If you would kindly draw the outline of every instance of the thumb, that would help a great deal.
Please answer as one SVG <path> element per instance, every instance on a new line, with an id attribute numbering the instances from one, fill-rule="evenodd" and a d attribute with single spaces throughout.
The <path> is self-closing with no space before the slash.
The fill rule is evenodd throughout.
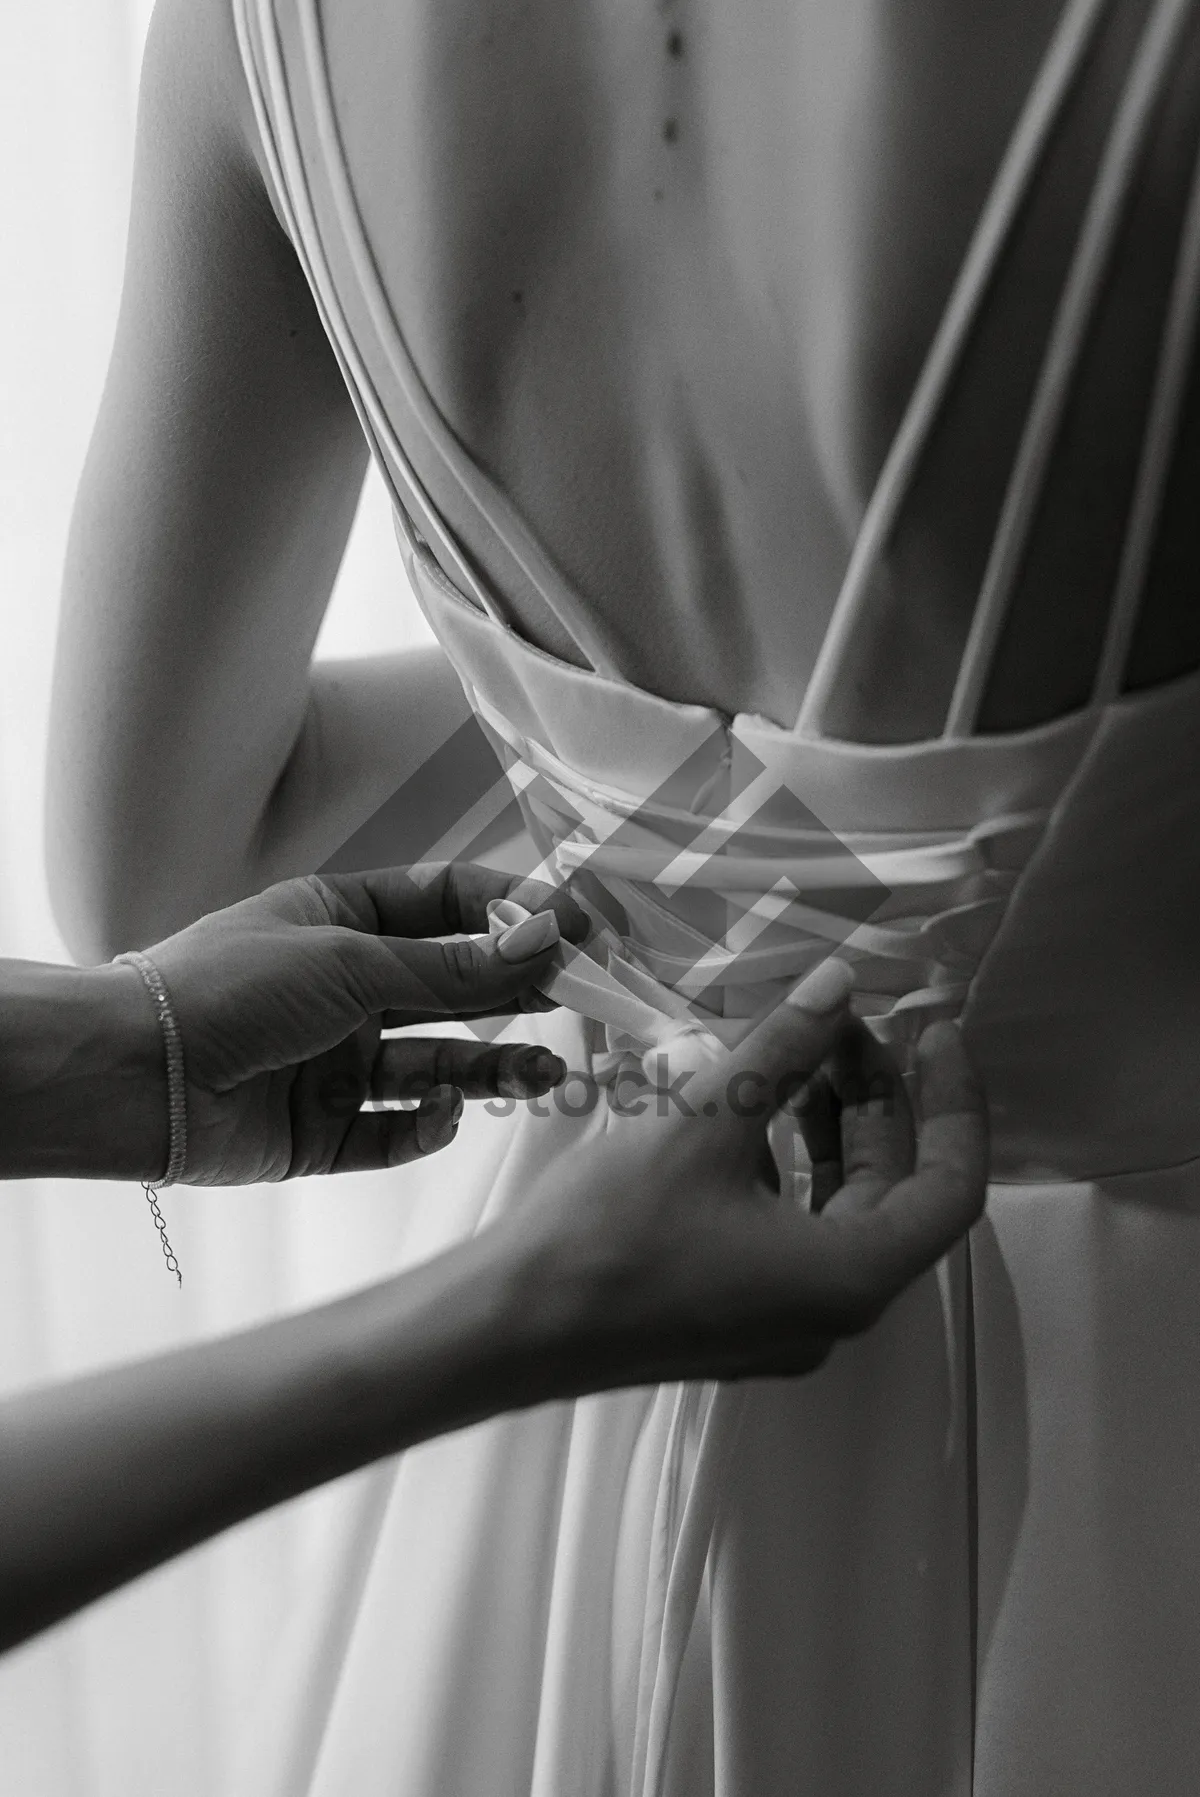
<path id="1" fill-rule="evenodd" d="M 830 956 L 809 972 L 735 1047 L 702 1072 L 697 1093 L 700 1101 L 717 1101 L 737 1088 L 742 1098 L 736 1114 L 756 1119 L 760 1128 L 764 1110 L 771 1114 L 794 1097 L 832 1048 L 849 1021 L 848 999 L 855 978 L 847 962 Z M 751 1081 L 760 1099 L 752 1106 L 745 1102 Z"/>

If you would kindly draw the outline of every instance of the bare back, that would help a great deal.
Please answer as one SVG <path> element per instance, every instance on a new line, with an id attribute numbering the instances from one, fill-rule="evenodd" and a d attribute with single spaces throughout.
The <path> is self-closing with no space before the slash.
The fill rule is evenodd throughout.
<path id="1" fill-rule="evenodd" d="M 348 170 L 381 280 L 422 377 L 455 434 L 519 507 L 566 575 L 621 641 L 621 673 L 670 696 L 791 719 L 801 700 L 872 483 L 916 377 L 1003 151 L 1062 9 L 1052 0 L 1002 6 L 896 5 L 893 0 L 762 0 L 733 10 L 709 0 L 634 7 L 422 0 L 402 8 L 363 0 L 321 9 L 325 53 Z M 1145 8 L 1113 7 L 1028 221 L 1024 259 L 1049 265 L 1076 233 L 1096 151 Z M 954 453 L 968 455 L 1015 378 L 1012 358 L 1000 353 L 982 366 L 970 397 L 976 422 Z M 579 652 L 533 589 L 512 591 L 506 594 L 523 628 L 542 646 L 571 659 Z M 998 332 L 1041 328 L 1036 281 L 1001 284 L 991 306 Z M 1144 395 L 1116 382 L 1108 406 L 1113 429 L 1135 431 Z M 448 492 L 443 509 L 470 544 L 471 523 Z M 962 554 L 978 553 L 990 522 L 981 519 Z M 1147 292 L 1145 332 L 1153 333 L 1158 296 Z"/>

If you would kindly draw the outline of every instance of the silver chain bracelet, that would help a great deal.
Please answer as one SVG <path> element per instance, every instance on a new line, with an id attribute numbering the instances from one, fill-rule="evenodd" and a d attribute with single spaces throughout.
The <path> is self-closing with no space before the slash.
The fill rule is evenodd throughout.
<path id="1" fill-rule="evenodd" d="M 182 1038 L 166 986 L 156 965 L 146 954 L 135 950 L 116 956 L 113 964 L 127 964 L 135 968 L 143 980 L 159 1019 L 166 1055 L 169 1144 L 167 1168 L 160 1179 L 141 1182 L 159 1235 L 167 1267 L 182 1286 L 182 1273 L 169 1240 L 158 1200 L 158 1192 L 182 1178 L 187 1154 L 186 1095 Z"/>

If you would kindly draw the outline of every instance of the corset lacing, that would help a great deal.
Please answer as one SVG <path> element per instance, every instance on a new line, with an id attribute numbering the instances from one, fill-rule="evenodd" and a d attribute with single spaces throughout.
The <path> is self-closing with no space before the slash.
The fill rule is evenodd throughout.
<path id="1" fill-rule="evenodd" d="M 703 810 L 710 796 L 702 791 L 691 811 L 590 782 L 485 707 L 482 714 L 515 757 L 507 772 L 544 860 L 536 876 L 569 886 L 596 926 L 583 952 L 567 949 L 548 995 L 606 1026 L 592 1069 L 603 1083 L 632 1055 L 642 1058 L 689 1032 L 734 1041 L 777 994 L 833 951 L 856 967 L 855 1011 L 903 1054 L 930 1020 L 959 1014 L 980 959 L 996 932 L 1010 893 L 1044 828 L 1046 811 L 1002 814 L 964 831 L 848 833 L 781 827 L 759 821 L 768 783 L 778 791 L 778 776 L 763 774 L 721 811 Z M 702 933 L 669 902 L 677 893 L 711 892 L 725 902 L 729 922 L 722 942 Z M 867 920 L 845 914 L 856 893 Z M 754 854 L 741 845 L 751 819 Z M 615 925 L 609 900 L 620 908 L 624 928 Z"/>

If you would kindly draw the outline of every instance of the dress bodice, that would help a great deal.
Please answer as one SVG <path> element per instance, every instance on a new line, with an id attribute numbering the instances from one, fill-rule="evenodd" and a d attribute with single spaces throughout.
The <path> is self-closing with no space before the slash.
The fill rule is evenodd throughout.
<path id="1" fill-rule="evenodd" d="M 1200 1009 L 1200 855 L 1196 787 L 1200 766 L 1200 676 L 1186 676 L 1151 693 L 1128 696 L 1027 731 L 905 745 L 857 745 L 785 731 L 765 720 L 676 704 L 543 655 L 462 600 L 427 553 L 408 556 L 412 583 L 510 769 L 548 856 L 547 872 L 574 878 L 617 923 L 633 965 L 726 1017 L 748 1016 L 833 947 L 857 966 L 857 1008 L 902 1049 L 932 1015 L 962 1014 L 992 1103 L 996 1176 L 1057 1178 L 1178 1162 L 1200 1152 L 1200 1114 L 1193 1098 L 1188 1047 Z"/>
<path id="2" fill-rule="evenodd" d="M 1151 575 L 1189 375 L 1200 286 L 1200 180 L 1193 177 L 1200 113 L 1185 108 L 1186 179 L 1179 181 L 1153 354 L 1146 359 L 1143 427 L 1111 495 L 1121 519 L 1107 573 L 1085 617 L 1069 577 L 1054 592 L 1073 621 L 1068 707 L 1019 729 L 989 730 L 989 707 L 1012 659 L 1013 630 L 1031 629 L 1026 570 L 1044 556 L 1048 501 L 1092 386 L 1112 267 L 1196 12 L 1190 0 L 1152 0 L 1136 18 L 1130 56 L 1008 442 L 975 449 L 996 497 L 991 543 L 959 632 L 923 662 L 932 627 L 920 604 L 934 578 L 905 548 L 927 468 L 945 456 L 945 428 L 976 348 L 984 308 L 1102 23 L 1117 10 L 1100 0 L 1070 0 L 1020 119 L 866 514 L 796 727 L 667 700 L 621 678 L 602 627 L 513 505 L 440 420 L 381 290 L 342 156 L 315 0 L 289 0 L 288 51 L 271 0 L 244 0 L 237 8 L 243 51 L 278 206 L 307 273 L 375 455 L 394 496 L 400 541 L 417 595 L 509 769 L 550 872 L 571 882 L 591 908 L 611 973 L 676 1017 L 681 1001 L 711 1020 L 747 1018 L 834 945 L 858 964 L 858 1002 L 877 1030 L 904 1045 L 931 1015 L 965 1012 L 993 1103 L 998 1171 L 1059 1177 L 1186 1158 L 1197 1150 L 1183 1061 L 1164 1074 L 1156 1039 L 1165 1016 L 1196 1017 L 1190 920 L 1200 891 L 1200 854 L 1181 822 L 1195 760 L 1193 674 L 1139 692 L 1131 675 L 1154 608 Z M 433 461 L 473 505 L 489 543 L 539 589 L 578 647 L 580 665 L 543 653 L 511 626 L 501 586 L 444 518 L 421 471 Z M 855 741 L 862 693 L 917 695 L 935 693 L 918 740 Z"/>

